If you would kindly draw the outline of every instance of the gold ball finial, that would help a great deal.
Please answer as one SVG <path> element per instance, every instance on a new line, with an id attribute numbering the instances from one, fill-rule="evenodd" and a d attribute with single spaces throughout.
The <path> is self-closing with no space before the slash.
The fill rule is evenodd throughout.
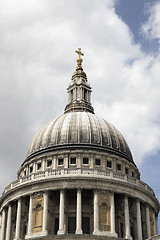
<path id="1" fill-rule="evenodd" d="M 76 70 L 80 69 L 83 70 L 82 65 L 82 61 L 83 61 L 81 57 L 82 56 L 84 56 L 84 53 L 81 52 L 81 48 L 77 48 L 79 49 L 75 51 L 78 55 L 77 64 Z"/>

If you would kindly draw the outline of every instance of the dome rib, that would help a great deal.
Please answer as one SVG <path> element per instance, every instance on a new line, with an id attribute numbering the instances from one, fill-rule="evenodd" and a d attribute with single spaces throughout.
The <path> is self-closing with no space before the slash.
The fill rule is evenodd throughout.
<path id="1" fill-rule="evenodd" d="M 93 122 L 94 121 L 96 126 L 96 130 L 99 132 L 100 140 L 101 141 L 99 141 L 101 145 L 103 145 L 102 136 L 102 129 L 100 125 L 99 120 L 98 118 L 93 118 Z"/>
<path id="2" fill-rule="evenodd" d="M 45 126 L 36 136 L 30 145 L 25 162 L 26 161 L 36 154 L 36 155 L 40 153 L 58 149 L 65 148 L 70 148 L 73 146 L 79 148 L 80 146 L 103 149 L 106 151 L 116 153 L 117 155 L 121 155 L 133 163 L 133 158 L 127 143 L 121 133 L 112 125 L 105 120 L 91 113 L 82 111 L 84 112 L 69 112 L 62 115 Z"/>
<path id="3" fill-rule="evenodd" d="M 108 140 L 108 145 L 111 149 L 112 147 L 112 143 L 111 134 L 109 130 L 109 124 L 106 120 L 102 119 L 103 123 L 105 123 L 106 133 L 107 133 L 107 137 L 105 137 L 103 138 Z"/>

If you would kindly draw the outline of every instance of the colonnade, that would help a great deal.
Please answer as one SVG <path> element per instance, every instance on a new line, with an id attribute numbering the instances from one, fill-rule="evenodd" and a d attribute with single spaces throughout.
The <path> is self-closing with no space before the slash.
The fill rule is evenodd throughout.
<path id="1" fill-rule="evenodd" d="M 110 232 L 101 232 L 99 228 L 99 201 L 98 197 L 99 191 L 95 188 L 93 198 L 93 212 L 94 210 L 93 219 L 93 234 L 97 235 L 101 235 L 117 236 L 115 225 L 115 204 L 114 193 L 110 191 Z M 0 240 L 11 240 L 11 227 L 12 207 L 11 202 L 8 206 L 8 212 L 6 207 L 2 212 L 2 218 L 1 231 Z M 59 229 L 57 233 L 58 235 L 65 234 L 64 224 L 65 226 L 65 190 L 61 188 L 60 192 L 59 213 Z M 75 234 L 83 234 L 82 225 L 82 193 L 81 189 L 77 189 L 77 195 L 76 218 L 76 229 Z M 132 239 L 130 227 L 130 218 L 129 203 L 128 196 L 124 194 L 124 208 L 125 230 L 125 239 Z M 48 215 L 48 191 L 43 194 L 44 203 L 43 208 L 43 219 L 42 230 L 39 234 L 40 236 L 44 236 L 48 235 L 47 225 Z M 14 240 L 18 240 L 22 237 L 20 235 L 21 227 L 21 223 L 22 203 L 23 199 L 19 198 L 18 201 L 17 206 L 15 236 Z M 34 236 L 34 234 L 32 231 L 33 225 L 32 227 L 33 205 L 33 196 L 35 195 L 30 195 L 29 206 L 28 220 L 28 224 L 27 233 L 25 238 L 28 239 Z M 141 213 L 140 200 L 136 198 L 136 206 L 137 228 L 137 236 L 138 240 L 143 240 L 142 231 Z M 147 237 L 149 238 L 151 237 L 150 216 L 149 207 L 146 203 L 146 213 L 145 211 L 147 230 Z M 155 213 L 153 211 L 154 231 L 154 235 L 156 235 L 158 230 L 157 229 Z"/>

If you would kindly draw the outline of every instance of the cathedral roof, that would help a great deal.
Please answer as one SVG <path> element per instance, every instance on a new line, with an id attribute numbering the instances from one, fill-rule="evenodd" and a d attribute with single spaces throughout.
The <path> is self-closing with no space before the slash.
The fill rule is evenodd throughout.
<path id="1" fill-rule="evenodd" d="M 73 111 L 75 112 L 69 112 L 62 115 L 56 119 L 47 124 L 37 135 L 33 140 L 30 146 L 27 154 L 27 158 L 29 158 L 40 153 L 54 150 L 55 149 L 61 149 L 77 148 L 81 147 L 106 151 L 120 155 L 132 162 L 133 162 L 132 156 L 129 148 L 123 136 L 114 126 L 103 119 L 98 117 L 92 113 L 83 111 L 79 112 Z"/>

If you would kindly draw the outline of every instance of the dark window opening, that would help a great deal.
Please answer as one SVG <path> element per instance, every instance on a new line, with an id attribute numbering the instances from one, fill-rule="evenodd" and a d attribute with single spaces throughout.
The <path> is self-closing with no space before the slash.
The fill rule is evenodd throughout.
<path id="1" fill-rule="evenodd" d="M 87 91 L 88 90 L 84 89 L 84 100 L 88 101 L 87 100 Z"/>
<path id="2" fill-rule="evenodd" d="M 30 169 L 30 173 L 34 172 L 33 171 L 33 167 L 31 165 Z"/>
<path id="3" fill-rule="evenodd" d="M 76 230 L 76 217 L 69 217 L 68 220 L 68 234 L 74 234 Z"/>
<path id="4" fill-rule="evenodd" d="M 108 168 L 112 168 L 112 162 L 111 161 L 107 161 L 107 166 Z"/>
<path id="5" fill-rule="evenodd" d="M 59 158 L 58 161 L 58 165 L 63 165 L 63 158 Z"/>
<path id="6" fill-rule="evenodd" d="M 47 167 L 50 167 L 52 164 L 52 160 L 48 160 L 47 163 Z"/>
<path id="7" fill-rule="evenodd" d="M 134 177 L 134 171 L 132 171 L 132 177 Z"/>
<path id="8" fill-rule="evenodd" d="M 101 160 L 99 159 L 95 159 L 95 165 L 100 166 L 101 162 Z"/>
<path id="9" fill-rule="evenodd" d="M 88 217 L 82 217 L 82 228 L 83 234 L 90 234 L 90 218 Z"/>
<path id="10" fill-rule="evenodd" d="M 120 171 L 121 171 L 121 164 L 117 164 L 117 170 Z"/>
<path id="11" fill-rule="evenodd" d="M 55 218 L 55 225 L 54 230 L 54 234 L 58 234 L 57 233 L 59 229 L 59 218 Z"/>
<path id="12" fill-rule="evenodd" d="M 125 168 L 125 172 L 128 176 L 128 170 L 129 172 L 128 168 Z"/>
<path id="13" fill-rule="evenodd" d="M 38 163 L 37 166 L 37 170 L 40 170 L 41 168 L 41 163 Z"/>
<path id="14" fill-rule="evenodd" d="M 73 90 L 71 90 L 71 102 L 73 99 Z"/>
<path id="15" fill-rule="evenodd" d="M 76 164 L 76 159 L 77 158 L 74 157 L 70 158 L 70 164 Z"/>
<path id="16" fill-rule="evenodd" d="M 26 176 L 26 169 L 24 172 L 24 176 Z"/>
<path id="17" fill-rule="evenodd" d="M 88 164 L 89 163 L 89 159 L 85 157 L 83 159 L 83 164 Z"/>

